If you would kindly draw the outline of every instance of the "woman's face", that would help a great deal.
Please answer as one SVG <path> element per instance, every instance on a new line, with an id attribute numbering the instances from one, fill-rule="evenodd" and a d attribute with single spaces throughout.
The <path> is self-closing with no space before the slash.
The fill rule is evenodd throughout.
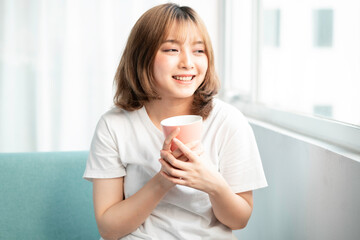
<path id="1" fill-rule="evenodd" d="M 188 24 L 188 26 L 181 28 L 184 32 L 178 33 L 177 23 L 175 23 L 170 30 L 169 35 L 161 45 L 155 56 L 154 65 L 154 75 L 158 94 L 159 94 L 162 99 L 177 99 L 192 98 L 194 93 L 204 80 L 208 66 L 208 59 L 205 50 L 204 40 L 201 36 L 197 27 L 193 24 Z M 179 36 L 185 36 L 180 39 Z"/>

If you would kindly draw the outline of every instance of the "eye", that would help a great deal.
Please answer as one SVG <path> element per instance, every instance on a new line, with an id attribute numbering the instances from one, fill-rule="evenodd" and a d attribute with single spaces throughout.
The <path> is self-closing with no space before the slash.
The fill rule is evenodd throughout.
<path id="1" fill-rule="evenodd" d="M 205 50 L 201 49 L 195 50 L 195 53 L 198 54 L 204 54 L 205 52 Z"/>
<path id="2" fill-rule="evenodd" d="M 166 52 L 178 52 L 178 50 L 176 49 L 166 49 L 162 51 Z"/>

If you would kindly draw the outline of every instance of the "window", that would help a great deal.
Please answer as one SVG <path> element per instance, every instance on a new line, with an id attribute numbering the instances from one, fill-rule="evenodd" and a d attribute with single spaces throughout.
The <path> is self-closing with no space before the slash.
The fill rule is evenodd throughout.
<path id="1" fill-rule="evenodd" d="M 302 1 L 290 0 L 286 1 L 268 0 L 249 1 L 252 9 L 252 22 L 251 41 L 252 45 L 251 60 L 251 88 L 246 97 L 242 95 L 238 96 L 223 94 L 231 99 L 247 99 L 245 111 L 258 118 L 262 118 L 287 128 L 296 129 L 301 132 L 335 144 L 350 148 L 358 152 L 360 148 L 360 26 L 360 2 L 352 0 L 336 1 L 325 0 L 320 2 L 308 0 Z M 227 85 L 230 90 L 232 85 L 240 84 L 243 76 L 233 77 Z M 247 30 L 236 29 L 238 39 L 250 36 Z M 321 121 L 320 125 L 309 123 L 308 119 Z M 233 7 L 231 11 L 235 15 L 240 14 L 239 9 Z M 307 124 L 308 130 L 301 129 Z M 333 130 L 340 125 L 340 130 Z M 240 59 L 242 54 L 237 53 Z M 333 138 L 329 135 L 338 135 Z"/>
<path id="2" fill-rule="evenodd" d="M 360 96 L 359 92 L 360 86 L 360 22 L 353 19 L 359 19 L 360 7 L 357 1 L 347 1 L 328 1 L 327 5 L 332 4 L 331 8 L 319 9 L 316 3 L 312 1 L 287 1 L 277 6 L 283 14 L 279 24 L 282 28 L 280 39 L 281 45 L 275 50 L 268 46 L 265 41 L 261 46 L 259 59 L 261 65 L 259 91 L 259 102 L 288 110 L 306 114 L 317 115 L 360 126 Z M 263 34 L 270 30 L 275 28 L 268 24 L 263 24 Z M 265 0 L 264 5 L 273 2 L 272 0 Z M 269 12 L 265 11 L 264 18 L 269 17 Z M 271 15 L 276 16 L 273 10 Z"/>
<path id="3" fill-rule="evenodd" d="M 313 36 L 314 38 L 314 46 L 319 47 L 331 47 L 333 42 L 333 10 L 331 9 L 321 9 L 317 10 L 314 10 L 313 14 L 314 30 Z"/>
<path id="4" fill-rule="evenodd" d="M 268 46 L 279 47 L 280 43 L 280 37 L 279 39 L 280 31 L 280 10 L 278 9 L 273 10 L 265 9 L 264 8 L 263 17 L 263 30 L 264 28 L 263 35 L 263 42 L 264 46 Z"/>
<path id="5" fill-rule="evenodd" d="M 251 95 L 252 55 L 252 28 L 253 30 L 252 21 L 252 6 L 251 1 L 222 1 L 224 12 L 221 25 L 224 26 L 224 32 L 222 35 L 225 40 L 222 45 L 222 58 L 217 58 L 220 62 L 218 70 L 220 70 L 219 75 L 221 76 L 223 92 L 226 92 L 226 97 L 231 98 L 236 98 L 240 96 L 243 98 L 247 98 Z M 236 14 L 227 14 L 233 11 L 236 8 Z M 232 81 L 229 79 L 236 79 L 236 81 Z"/>

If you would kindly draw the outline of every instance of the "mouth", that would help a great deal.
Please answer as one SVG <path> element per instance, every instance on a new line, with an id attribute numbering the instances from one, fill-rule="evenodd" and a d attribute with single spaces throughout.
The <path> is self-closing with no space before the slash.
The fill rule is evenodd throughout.
<path id="1" fill-rule="evenodd" d="M 175 75 L 171 77 L 173 78 L 173 79 L 184 82 L 189 82 L 194 79 L 195 75 Z"/>

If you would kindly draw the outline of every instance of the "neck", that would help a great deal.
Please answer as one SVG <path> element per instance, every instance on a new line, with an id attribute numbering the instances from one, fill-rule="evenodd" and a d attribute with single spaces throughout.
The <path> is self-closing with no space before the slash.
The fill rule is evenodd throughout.
<path id="1" fill-rule="evenodd" d="M 187 115 L 191 114 L 191 110 L 193 99 L 194 98 L 190 98 L 185 100 L 184 99 L 178 100 L 165 101 L 161 100 L 154 100 L 145 104 L 145 108 L 149 117 L 154 124 L 157 128 L 161 129 L 161 127 L 160 122 L 164 119 L 170 117 L 181 115 Z"/>

